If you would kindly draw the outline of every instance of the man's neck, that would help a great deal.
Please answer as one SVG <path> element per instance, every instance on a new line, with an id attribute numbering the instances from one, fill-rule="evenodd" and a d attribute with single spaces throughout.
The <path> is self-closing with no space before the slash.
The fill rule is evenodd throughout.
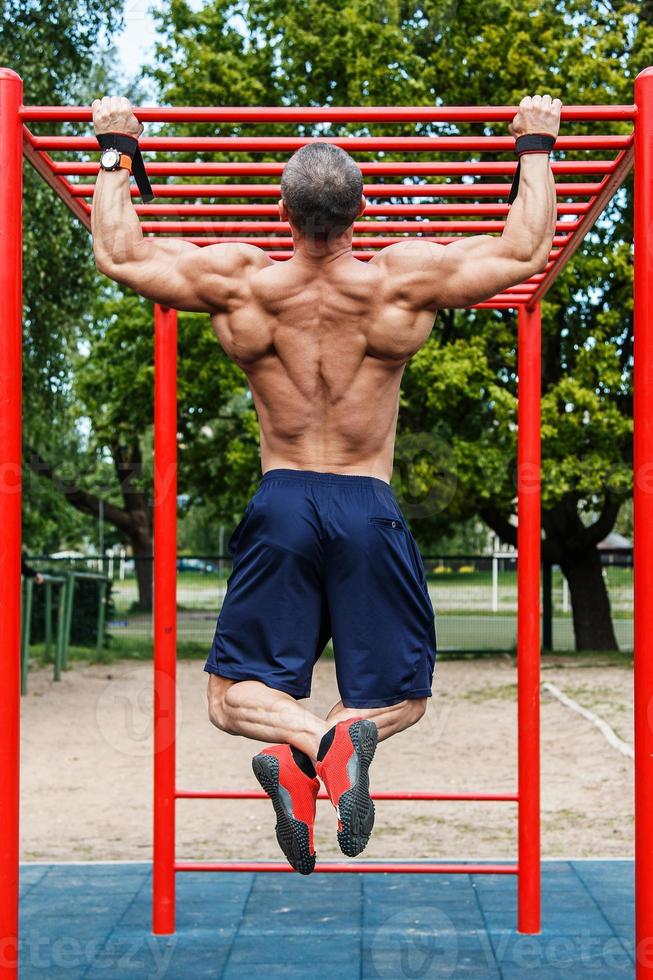
<path id="1" fill-rule="evenodd" d="M 312 264 L 328 264 L 347 255 L 352 256 L 352 237 L 350 233 L 331 240 L 312 239 L 308 237 L 294 237 L 294 258 Z"/>

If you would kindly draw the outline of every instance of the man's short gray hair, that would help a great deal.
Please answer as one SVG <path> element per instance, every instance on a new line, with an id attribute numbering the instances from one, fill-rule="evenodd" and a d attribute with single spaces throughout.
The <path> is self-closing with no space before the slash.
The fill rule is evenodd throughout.
<path id="1" fill-rule="evenodd" d="M 281 181 L 281 194 L 293 224 L 300 232 L 316 238 L 324 238 L 341 233 L 351 226 L 360 211 L 363 182 L 361 171 L 351 156 L 342 149 L 330 143 L 315 142 L 306 144 L 291 157 L 284 169 Z"/>

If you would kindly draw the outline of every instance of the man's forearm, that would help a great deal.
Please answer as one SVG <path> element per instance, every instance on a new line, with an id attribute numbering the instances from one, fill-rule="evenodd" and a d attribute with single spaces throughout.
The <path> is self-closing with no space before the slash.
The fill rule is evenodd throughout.
<path id="1" fill-rule="evenodd" d="M 555 231 L 556 217 L 556 198 L 555 185 L 548 156 L 542 152 L 522 155 L 519 191 L 507 217 L 502 239 L 509 247 L 514 257 L 521 261 L 532 262 L 534 266 L 544 267 L 548 259 Z"/>
<path id="2" fill-rule="evenodd" d="M 91 217 L 92 223 L 93 244 L 96 263 L 99 269 L 109 275 L 121 265 L 134 259 L 136 253 L 143 240 L 140 222 L 133 206 L 130 191 L 129 172 L 124 169 L 113 171 L 100 171 L 95 187 Z"/>

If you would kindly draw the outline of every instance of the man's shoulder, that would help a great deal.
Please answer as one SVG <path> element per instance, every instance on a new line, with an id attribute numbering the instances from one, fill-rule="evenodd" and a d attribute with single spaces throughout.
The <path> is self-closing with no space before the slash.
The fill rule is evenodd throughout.
<path id="1" fill-rule="evenodd" d="M 426 264 L 432 266 L 442 258 L 445 250 L 445 245 L 419 238 L 411 238 L 385 247 L 378 252 L 371 261 L 372 264 L 384 267 L 389 272 L 395 272 L 399 273 L 421 268 Z"/>
<path id="2" fill-rule="evenodd" d="M 263 249 L 253 245 L 242 243 L 217 243 L 206 247 L 203 251 L 203 257 L 207 265 L 222 275 L 235 275 L 241 272 L 256 270 L 274 265 L 273 261 Z"/>
<path id="3" fill-rule="evenodd" d="M 382 273 L 382 294 L 384 302 L 415 310 L 424 310 L 435 311 L 438 306 L 437 297 L 434 292 L 434 284 L 443 277 L 444 271 L 441 264 L 447 249 L 442 244 L 421 239 L 413 238 L 386 247 L 369 262 Z"/>

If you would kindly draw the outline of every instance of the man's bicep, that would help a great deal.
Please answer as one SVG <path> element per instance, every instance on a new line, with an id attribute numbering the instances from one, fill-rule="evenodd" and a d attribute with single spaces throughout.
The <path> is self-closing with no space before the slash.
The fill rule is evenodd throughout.
<path id="1" fill-rule="evenodd" d="M 437 287 L 437 306 L 444 308 L 464 308 L 490 299 L 507 288 L 518 284 L 531 275 L 533 271 L 532 263 L 518 259 L 508 245 L 499 237 L 485 235 L 470 237 L 446 246 L 440 264 L 440 275 Z"/>
<path id="2" fill-rule="evenodd" d="M 176 240 L 158 240 L 145 237 L 124 261 L 114 261 L 109 268 L 103 268 L 109 276 L 122 285 L 153 301 L 176 309 L 197 312 L 209 312 L 209 307 L 198 291 L 200 266 L 202 262 L 202 249 L 189 243 Z"/>
<path id="3" fill-rule="evenodd" d="M 521 281 L 533 272 L 527 263 L 516 260 L 500 238 L 485 235 L 468 237 L 447 245 L 415 240 L 394 246 L 384 251 L 390 253 L 392 248 L 396 249 L 394 255 L 389 255 L 389 260 L 398 269 L 406 296 L 416 307 L 435 310 L 439 308 L 463 308 L 490 298 L 498 292 Z"/>
<path id="4" fill-rule="evenodd" d="M 184 241 L 144 239 L 133 259 L 117 270 L 116 279 L 145 297 L 166 306 L 185 311 L 210 313 L 227 307 L 244 268 L 253 258 L 243 253 L 246 246 L 228 244 L 201 247 Z"/>

